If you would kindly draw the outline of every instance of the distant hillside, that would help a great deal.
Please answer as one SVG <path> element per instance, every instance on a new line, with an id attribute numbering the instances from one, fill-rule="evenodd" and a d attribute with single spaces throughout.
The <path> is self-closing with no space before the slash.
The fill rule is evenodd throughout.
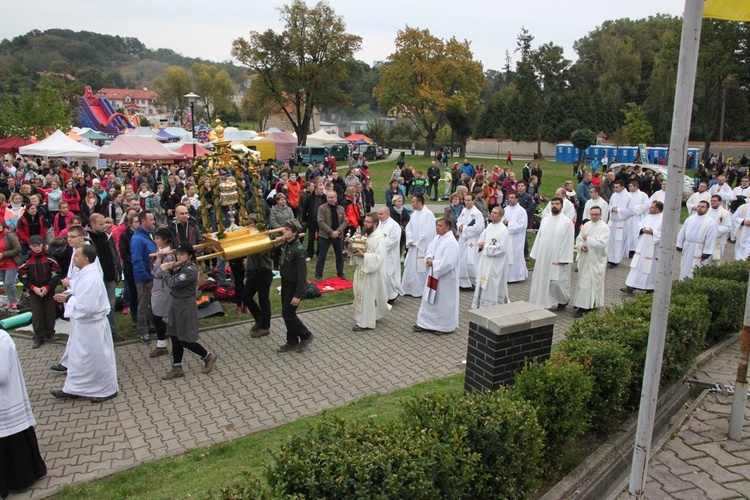
<path id="1" fill-rule="evenodd" d="M 77 32 L 61 29 L 51 29 L 43 32 L 35 30 L 11 40 L 5 39 L 0 42 L 0 90 L 14 94 L 24 87 L 33 87 L 41 71 L 75 76 L 74 87 L 90 86 L 95 90 L 102 87 L 131 88 L 150 87 L 154 78 L 162 76 L 164 69 L 171 65 L 189 68 L 195 62 L 214 65 L 227 71 L 233 79 L 242 73 L 244 69 L 229 63 L 219 63 L 183 56 L 169 49 L 149 49 L 136 38 L 106 35 L 84 31 Z"/>

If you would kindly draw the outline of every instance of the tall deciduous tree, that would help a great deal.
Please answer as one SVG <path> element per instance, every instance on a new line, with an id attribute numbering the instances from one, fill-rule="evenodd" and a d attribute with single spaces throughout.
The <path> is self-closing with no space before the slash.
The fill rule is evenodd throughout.
<path id="1" fill-rule="evenodd" d="M 625 124 L 622 129 L 624 134 L 632 145 L 653 143 L 654 135 L 653 127 L 648 120 L 642 107 L 632 102 L 628 102 L 625 109 L 621 110 L 625 117 Z"/>
<path id="2" fill-rule="evenodd" d="M 258 95 L 263 101 L 271 102 L 286 115 L 297 134 L 299 144 L 305 144 L 315 107 L 322 111 L 328 108 L 348 103 L 349 99 L 341 90 L 339 83 L 347 78 L 344 61 L 361 47 L 361 37 L 347 33 L 343 18 L 337 15 L 327 2 L 318 2 L 313 8 L 300 0 L 296 0 L 280 8 L 283 31 L 279 33 L 269 30 L 263 33 L 251 32 L 247 39 L 239 38 L 233 41 L 232 55 L 259 75 L 253 85 L 260 85 Z"/>
<path id="3" fill-rule="evenodd" d="M 483 68 L 481 63 L 474 60 L 468 41 L 461 42 L 453 38 L 445 41 L 430 34 L 429 30 L 422 30 L 408 27 L 399 31 L 395 41 L 396 51 L 389 56 L 387 63 L 380 67 L 381 80 L 373 92 L 380 106 L 410 119 L 426 142 L 425 157 L 429 156 L 434 147 L 438 131 L 450 121 L 463 143 L 468 133 L 459 128 L 468 121 L 469 126 L 478 110 L 478 99 L 484 84 Z M 462 143 L 462 152 L 466 148 Z"/>
<path id="4" fill-rule="evenodd" d="M 190 76 L 187 70 L 181 67 L 175 66 L 170 66 L 165 70 L 163 78 L 156 78 L 153 82 L 153 86 L 157 93 L 162 104 L 166 106 L 169 111 L 179 111 L 180 125 L 183 124 L 184 113 L 183 112 L 188 104 L 187 100 L 183 96 L 191 92 L 191 83 Z"/>
<path id="5" fill-rule="evenodd" d="M 229 75 L 225 70 L 221 70 L 213 65 L 207 65 L 200 63 L 196 63 L 190 68 L 193 75 L 195 91 L 199 96 L 199 100 L 203 105 L 210 120 L 216 119 L 218 111 L 228 111 L 232 110 L 232 102 L 231 98 L 234 93 L 234 86 Z"/>

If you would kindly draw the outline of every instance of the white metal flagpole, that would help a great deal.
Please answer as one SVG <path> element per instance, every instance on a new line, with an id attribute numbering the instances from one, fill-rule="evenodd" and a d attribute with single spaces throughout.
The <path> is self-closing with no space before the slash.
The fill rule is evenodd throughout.
<path id="1" fill-rule="evenodd" d="M 699 50 L 704 0 L 686 0 L 683 21 L 669 153 L 669 165 L 657 278 L 654 294 L 647 352 L 629 487 L 630 498 L 642 498 L 646 480 L 660 378 L 673 276 L 673 262 L 676 254 L 675 247 L 680 220 L 683 183 Z"/>

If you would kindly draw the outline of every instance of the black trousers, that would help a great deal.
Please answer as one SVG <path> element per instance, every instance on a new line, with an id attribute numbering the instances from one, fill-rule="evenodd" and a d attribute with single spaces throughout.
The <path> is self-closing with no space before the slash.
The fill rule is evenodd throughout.
<path id="1" fill-rule="evenodd" d="M 308 224 L 307 233 L 307 257 L 311 258 L 315 255 L 315 251 L 314 247 L 316 238 L 314 237 L 318 230 L 318 227 L 317 222 Z"/>
<path id="2" fill-rule="evenodd" d="M 125 279 L 125 286 L 127 289 L 131 319 L 134 324 L 137 324 L 138 302 L 138 297 L 132 266 L 123 266 L 123 272 Z"/>
<path id="3" fill-rule="evenodd" d="M 172 346 L 173 364 L 181 364 L 183 359 L 184 349 L 186 348 L 197 355 L 204 359 L 208 353 L 208 352 L 202 345 L 197 342 L 185 342 L 180 340 L 175 336 L 171 336 Z"/>
<path id="4" fill-rule="evenodd" d="M 287 331 L 287 343 L 293 345 L 298 344 L 300 340 L 309 338 L 311 333 L 298 317 L 296 313 L 297 306 L 291 305 L 291 301 L 294 297 L 295 288 L 295 283 L 286 282 L 282 281 L 281 290 L 282 315 Z"/>
<path id="5" fill-rule="evenodd" d="M 46 338 L 55 336 L 56 303 L 53 298 L 54 294 L 54 290 L 43 297 L 39 297 L 34 291 L 29 291 L 29 296 L 32 313 L 33 339 L 44 341 Z"/>
<path id="6" fill-rule="evenodd" d="M 229 261 L 235 293 L 235 302 L 238 307 L 242 307 L 244 284 L 243 285 L 244 278 L 244 266 L 242 258 L 238 258 Z"/>
<path id="7" fill-rule="evenodd" d="M 247 282 L 244 286 L 242 300 L 245 306 L 247 306 L 254 320 L 264 329 L 270 328 L 271 315 L 270 290 L 273 278 L 273 274 L 272 270 L 261 270 L 247 275 Z M 254 297 L 257 294 L 258 296 L 257 303 Z"/>
<path id="8" fill-rule="evenodd" d="M 151 316 L 156 332 L 158 340 L 166 340 L 167 336 L 166 334 L 167 326 L 166 322 L 163 317 L 157 316 L 152 314 Z"/>
<path id="9" fill-rule="evenodd" d="M 333 247 L 334 251 L 337 276 L 344 277 L 343 241 L 343 237 L 335 238 L 319 238 L 318 245 L 319 245 L 318 252 L 319 250 L 315 271 L 315 278 L 319 280 L 322 278 L 329 247 Z"/>
<path id="10" fill-rule="evenodd" d="M 427 194 L 428 198 L 430 197 L 434 187 L 434 189 L 435 195 L 433 196 L 438 197 L 439 197 L 438 179 L 429 179 L 428 184 Z"/>

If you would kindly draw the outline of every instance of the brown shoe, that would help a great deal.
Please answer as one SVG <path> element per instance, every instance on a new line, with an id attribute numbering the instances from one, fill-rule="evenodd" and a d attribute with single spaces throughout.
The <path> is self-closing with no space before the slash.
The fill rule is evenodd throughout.
<path id="1" fill-rule="evenodd" d="M 218 357 L 215 353 L 210 353 L 208 357 L 204 360 L 204 366 L 203 370 L 202 370 L 204 374 L 207 374 L 211 372 Z"/>
<path id="2" fill-rule="evenodd" d="M 155 358 L 161 356 L 168 355 L 170 350 L 166 347 L 157 347 L 153 350 L 152 350 L 149 356 L 151 358 Z"/>
<path id="3" fill-rule="evenodd" d="M 169 380 L 177 378 L 181 378 L 184 377 L 184 372 L 182 366 L 173 366 L 169 371 L 165 373 L 162 377 L 163 380 Z"/>
<path id="4" fill-rule="evenodd" d="M 256 322 L 254 322 L 250 330 L 252 332 L 254 332 L 260 330 L 261 328 L 260 324 Z"/>
<path id="5" fill-rule="evenodd" d="M 68 398 L 69 399 L 77 399 L 80 397 L 77 395 L 75 395 L 67 393 L 62 390 L 51 390 L 51 396 L 52 394 L 55 398 L 62 399 Z"/>
<path id="6" fill-rule="evenodd" d="M 260 328 L 254 331 L 251 331 L 251 337 L 254 338 L 258 338 L 266 336 L 270 334 L 270 329 L 266 329 Z"/>
<path id="7" fill-rule="evenodd" d="M 624 293 L 629 295 L 633 295 L 634 294 L 634 290 L 632 287 L 626 286 L 621 288 L 620 287 L 620 291 Z"/>

